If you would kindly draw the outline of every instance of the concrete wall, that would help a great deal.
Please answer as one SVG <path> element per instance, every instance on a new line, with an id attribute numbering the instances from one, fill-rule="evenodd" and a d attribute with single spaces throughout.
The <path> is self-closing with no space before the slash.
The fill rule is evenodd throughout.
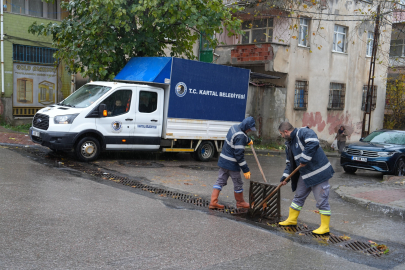
<path id="1" fill-rule="evenodd" d="M 250 85 L 248 93 L 246 113 L 249 116 L 253 116 L 256 121 L 257 135 L 264 140 L 262 142 L 267 142 L 276 137 L 279 136 L 278 131 L 278 126 L 285 118 L 286 88 L 270 87 L 261 87 Z"/>

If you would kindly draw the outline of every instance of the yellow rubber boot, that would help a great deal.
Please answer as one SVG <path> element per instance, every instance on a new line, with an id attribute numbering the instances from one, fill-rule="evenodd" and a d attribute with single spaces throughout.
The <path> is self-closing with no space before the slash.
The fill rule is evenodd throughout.
<path id="1" fill-rule="evenodd" d="M 279 222 L 279 225 L 285 226 L 292 225 L 297 225 L 297 219 L 300 213 L 301 212 L 290 207 L 289 210 L 289 215 L 287 219 L 288 220 L 282 221 L 284 222 Z"/>
<path id="2" fill-rule="evenodd" d="M 322 235 L 322 234 L 326 234 L 330 232 L 329 226 L 330 222 L 330 216 L 321 214 L 321 224 L 319 228 L 313 231 L 312 232 L 312 233 Z"/>

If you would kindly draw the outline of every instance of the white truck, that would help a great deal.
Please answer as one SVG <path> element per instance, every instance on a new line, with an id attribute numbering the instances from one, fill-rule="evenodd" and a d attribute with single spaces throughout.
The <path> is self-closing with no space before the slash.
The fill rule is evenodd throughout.
<path id="1" fill-rule="evenodd" d="M 169 57 L 138 57 L 131 59 L 119 74 L 115 77 L 113 82 L 91 82 L 80 88 L 60 103 L 43 108 L 35 114 L 30 131 L 31 140 L 53 150 L 74 151 L 80 161 L 94 161 L 104 150 L 125 150 L 179 152 L 191 152 L 196 160 L 209 161 L 216 153 L 220 152 L 230 126 L 240 123 L 245 117 L 246 105 L 250 70 Z"/>

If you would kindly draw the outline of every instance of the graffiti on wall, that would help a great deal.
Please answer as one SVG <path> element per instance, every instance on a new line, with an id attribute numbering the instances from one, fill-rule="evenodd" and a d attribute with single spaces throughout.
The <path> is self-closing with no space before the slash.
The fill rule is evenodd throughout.
<path id="1" fill-rule="evenodd" d="M 346 113 L 342 112 L 328 112 L 327 115 L 326 120 L 323 119 L 321 112 L 315 112 L 308 113 L 308 112 L 303 115 L 302 124 L 303 126 L 307 126 L 311 128 L 316 128 L 318 132 L 323 132 L 327 125 L 327 130 L 330 135 L 335 134 L 336 127 L 342 125 L 349 126 L 353 128 L 355 134 L 361 134 L 362 122 L 354 122 L 351 116 L 347 111 Z"/>

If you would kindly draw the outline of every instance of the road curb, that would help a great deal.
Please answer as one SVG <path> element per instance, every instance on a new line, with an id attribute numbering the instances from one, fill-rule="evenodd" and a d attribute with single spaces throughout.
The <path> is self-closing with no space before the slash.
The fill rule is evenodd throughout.
<path id="1" fill-rule="evenodd" d="M 359 198 L 349 195 L 346 194 L 340 190 L 339 189 L 340 185 L 334 189 L 337 194 L 344 200 L 361 206 L 366 208 L 369 210 L 376 212 L 384 213 L 384 214 L 392 216 L 392 215 L 402 217 L 400 218 L 405 219 L 405 209 L 393 206 L 386 205 Z"/>

